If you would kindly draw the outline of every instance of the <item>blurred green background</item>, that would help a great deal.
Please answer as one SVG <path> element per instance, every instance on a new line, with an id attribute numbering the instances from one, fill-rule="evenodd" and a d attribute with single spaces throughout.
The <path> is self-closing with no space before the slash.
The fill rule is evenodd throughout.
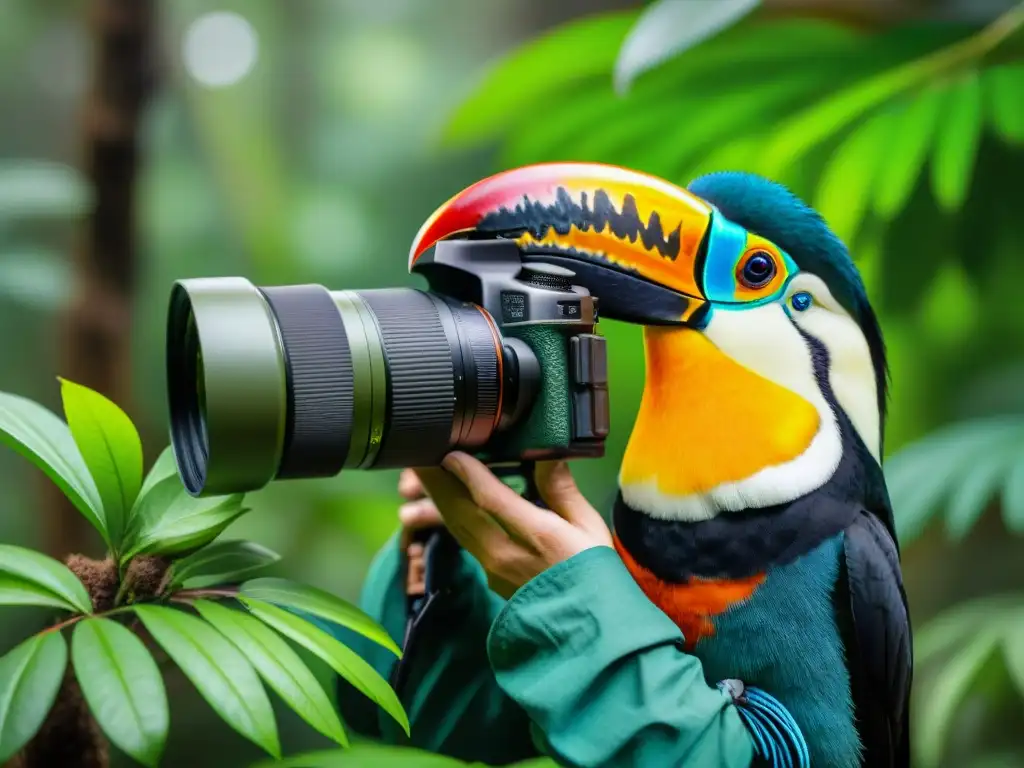
<path id="1" fill-rule="evenodd" d="M 1024 389 L 1024 187 L 1024 11 L 1003 0 L 796 0 L 756 2 L 677 0 L 674 4 L 580 0 L 247 0 L 150 2 L 154 36 L 139 50 L 130 13 L 112 0 L 7 0 L 0 9 L 0 386 L 59 410 L 58 374 L 97 388 L 123 404 L 143 432 L 149 465 L 166 443 L 163 367 L 165 301 L 173 279 L 241 273 L 259 284 L 317 282 L 341 289 L 417 284 L 406 272 L 407 246 L 425 217 L 451 194 L 494 170 L 542 160 L 573 159 L 620 163 L 684 184 L 700 171 L 735 168 L 759 171 L 789 184 L 823 213 L 852 248 L 886 331 L 893 377 L 886 465 L 903 541 L 905 578 L 918 638 L 915 760 L 921 765 L 1024 765 Z M 395 528 L 396 472 L 370 472 L 325 481 L 280 483 L 250 497 L 254 511 L 228 531 L 280 551 L 286 574 L 355 599 L 371 556 Z M 9 450 L 0 453 L 0 541 L 37 547 L 60 557 L 74 550 L 99 556 L 101 544 L 63 508 L 42 477 Z M 595 505 L 606 507 L 643 384 L 643 359 L 637 328 L 601 323 L 611 343 L 613 430 L 605 460 L 577 463 L 576 476 Z M 259 756 L 180 681 L 173 684 L 170 765 L 239 766 Z M 680 53 L 702 13 L 719 13 L 725 5 L 754 13 Z M 0 652 L 10 647 L 41 621 L 33 611 L 6 611 L 0 629 Z M 324 745 L 313 733 L 282 713 L 285 752 Z M 135 171 L 109 146 L 138 140 Z M 135 92 L 145 95 L 137 124 L 125 102 Z"/>

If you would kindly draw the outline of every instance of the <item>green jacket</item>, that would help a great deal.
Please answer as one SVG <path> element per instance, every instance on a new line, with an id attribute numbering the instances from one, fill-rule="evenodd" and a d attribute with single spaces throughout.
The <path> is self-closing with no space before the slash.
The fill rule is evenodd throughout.
<path id="1" fill-rule="evenodd" d="M 466 760 L 499 765 L 546 754 L 565 766 L 747 768 L 753 760 L 752 741 L 729 695 L 706 682 L 698 659 L 683 652 L 682 632 L 642 593 L 612 548 L 596 546 L 536 576 L 506 602 L 488 588 L 483 570 L 473 558 L 462 551 L 450 594 L 430 611 L 407 654 L 405 676 L 398 692 L 411 721 L 411 742 L 393 720 L 343 681 L 339 686 L 339 706 L 350 727 L 364 735 Z M 376 556 L 363 590 L 361 605 L 401 644 L 406 622 L 403 570 L 395 538 Z M 386 650 L 342 629 L 338 634 L 385 677 L 391 676 L 396 658 Z"/>

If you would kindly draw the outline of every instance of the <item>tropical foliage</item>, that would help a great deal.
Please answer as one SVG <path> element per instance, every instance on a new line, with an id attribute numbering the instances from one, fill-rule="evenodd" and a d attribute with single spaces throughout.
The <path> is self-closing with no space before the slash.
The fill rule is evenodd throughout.
<path id="1" fill-rule="evenodd" d="M 60 693 L 69 664 L 93 716 L 111 742 L 144 766 L 158 766 L 164 751 L 170 720 L 167 696 L 158 663 L 144 639 L 148 638 L 173 662 L 226 723 L 274 757 L 282 754 L 268 688 L 319 733 L 346 747 L 349 739 L 328 693 L 291 644 L 312 653 L 392 716 L 408 732 L 408 719 L 392 688 L 360 657 L 319 626 L 317 619 L 346 627 L 399 654 L 399 649 L 383 629 L 356 607 L 324 591 L 283 579 L 255 575 L 280 559 L 273 551 L 252 542 L 217 539 L 225 528 L 248 511 L 243 494 L 194 499 L 178 477 L 171 449 L 166 449 L 144 475 L 142 443 L 132 421 L 117 405 L 90 389 L 62 379 L 61 388 L 65 419 L 23 397 L 0 392 L 0 440 L 41 468 L 94 527 L 109 551 L 104 561 L 90 561 L 75 555 L 66 565 L 36 551 L 0 544 L 0 606 L 39 606 L 59 612 L 55 624 L 25 640 L 0 659 L 0 764 L 19 752 L 41 728 Z"/>

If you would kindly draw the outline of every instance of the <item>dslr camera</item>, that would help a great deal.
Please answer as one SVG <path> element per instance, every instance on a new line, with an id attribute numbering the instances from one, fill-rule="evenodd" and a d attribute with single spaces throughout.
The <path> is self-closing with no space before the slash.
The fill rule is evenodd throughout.
<path id="1" fill-rule="evenodd" d="M 690 323 L 703 304 L 695 284 L 702 246 L 711 227 L 711 207 L 681 188 L 633 171 L 589 163 L 558 163 L 524 167 L 485 179 L 453 197 L 427 220 L 413 242 L 409 270 L 424 277 L 429 289 L 399 288 L 333 291 L 321 285 L 258 287 L 240 276 L 178 280 L 171 292 L 167 329 L 167 379 L 173 452 L 187 491 L 198 496 L 254 491 L 272 480 L 335 476 L 343 470 L 431 466 L 458 448 L 495 467 L 547 459 L 602 456 L 610 425 L 606 341 L 596 333 L 600 306 L 605 317 L 648 325 Z"/>

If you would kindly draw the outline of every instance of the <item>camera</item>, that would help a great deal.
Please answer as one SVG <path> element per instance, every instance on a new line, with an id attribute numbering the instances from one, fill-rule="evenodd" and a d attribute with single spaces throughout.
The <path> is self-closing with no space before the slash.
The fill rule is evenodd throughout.
<path id="1" fill-rule="evenodd" d="M 333 292 L 318 284 L 258 288 L 242 277 L 179 280 L 172 289 L 168 322 L 167 366 L 173 450 L 187 490 L 198 495 L 252 491 L 275 479 L 330 477 L 344 470 L 436 465 L 452 449 L 468 450 L 489 463 L 602 455 L 609 422 L 605 339 L 595 334 L 598 300 L 572 281 L 572 271 L 553 264 L 524 262 L 513 241 L 444 241 L 414 269 L 426 277 L 430 289 L 396 288 Z"/>
<path id="2" fill-rule="evenodd" d="M 431 466 L 453 449 L 465 450 L 494 467 L 546 459 L 602 456 L 610 425 L 606 343 L 596 332 L 599 302 L 604 316 L 650 326 L 697 323 L 707 304 L 699 285 L 713 220 L 711 207 L 687 191 L 641 173 L 594 163 L 552 163 L 514 169 L 478 182 L 449 200 L 424 223 L 410 250 L 410 271 L 425 277 L 429 289 L 397 288 L 333 291 L 321 285 L 258 287 L 242 277 L 185 279 L 173 284 L 168 315 L 166 361 L 172 447 L 186 490 L 197 496 L 254 491 L 272 480 L 335 476 L 343 470 Z"/>

